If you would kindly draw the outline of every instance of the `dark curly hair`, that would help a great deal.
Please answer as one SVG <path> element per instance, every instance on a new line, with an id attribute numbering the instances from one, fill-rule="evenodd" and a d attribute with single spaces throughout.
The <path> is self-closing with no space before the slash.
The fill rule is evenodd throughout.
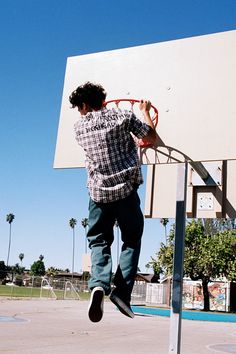
<path id="1" fill-rule="evenodd" d="M 74 91 L 72 93 L 69 97 L 69 100 L 72 105 L 72 108 L 78 107 L 82 109 L 83 107 L 83 103 L 87 104 L 87 105 L 93 109 L 98 110 L 102 108 L 103 104 L 104 101 L 106 97 L 106 93 L 104 89 L 101 85 L 97 84 L 94 84 L 90 82 L 86 82 L 86 83 L 80 86 Z"/>

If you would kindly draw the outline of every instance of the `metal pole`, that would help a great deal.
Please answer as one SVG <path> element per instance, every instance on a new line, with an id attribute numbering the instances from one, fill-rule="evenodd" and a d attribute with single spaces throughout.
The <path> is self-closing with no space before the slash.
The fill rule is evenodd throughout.
<path id="1" fill-rule="evenodd" d="M 75 245 L 75 235 L 74 226 L 73 228 L 73 243 L 72 258 L 72 281 L 73 283 L 74 271 L 74 259 Z"/>
<path id="2" fill-rule="evenodd" d="M 196 162 L 192 161 L 191 163 L 191 161 L 189 162 L 190 164 L 202 179 L 202 180 L 206 181 L 207 180 L 209 176 L 209 172 L 207 170 L 201 162 Z"/>
<path id="3" fill-rule="evenodd" d="M 171 306 L 170 329 L 169 354 L 180 354 L 181 340 L 181 328 L 182 306 L 183 273 L 184 253 L 185 228 L 186 208 L 187 173 L 188 165 L 186 161 L 185 163 L 178 164 L 177 185 L 176 215 L 175 224 L 175 235 L 174 258 L 173 278 L 172 283 L 172 295 Z"/>

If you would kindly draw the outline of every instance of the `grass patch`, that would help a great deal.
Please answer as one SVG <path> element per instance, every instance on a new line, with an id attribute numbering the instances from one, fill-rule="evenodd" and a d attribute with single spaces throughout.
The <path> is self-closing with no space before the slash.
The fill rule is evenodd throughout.
<path id="1" fill-rule="evenodd" d="M 39 298 L 41 293 L 41 288 L 39 287 L 36 288 L 20 286 L 14 286 L 0 285 L 0 296 L 13 297 L 21 297 L 25 298 L 29 297 L 30 298 Z M 58 300 L 59 299 L 64 299 L 64 292 L 63 290 L 53 289 L 54 292 Z M 51 291 L 47 289 L 43 289 L 42 292 L 42 297 L 49 298 L 53 298 L 52 293 Z M 88 300 L 90 296 L 91 295 L 87 292 L 79 292 L 79 296 L 81 300 Z"/>
<path id="2" fill-rule="evenodd" d="M 40 288 L 23 287 L 11 286 L 4 285 L 0 285 L 0 296 L 19 297 L 39 297 L 40 295 Z"/>

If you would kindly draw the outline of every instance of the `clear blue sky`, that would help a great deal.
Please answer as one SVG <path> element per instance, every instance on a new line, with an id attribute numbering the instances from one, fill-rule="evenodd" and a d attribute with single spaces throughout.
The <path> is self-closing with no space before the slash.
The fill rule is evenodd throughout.
<path id="1" fill-rule="evenodd" d="M 0 234 L 1 241 L 0 260 L 6 261 L 7 255 L 9 226 L 5 219 L 8 213 L 16 214 L 12 227 L 12 245 L 9 264 L 19 262 L 18 256 L 21 252 L 25 254 L 23 265 L 28 268 L 43 253 L 46 267 L 71 268 L 72 242 L 72 231 L 68 225 L 69 219 L 73 217 L 79 221 L 76 230 L 76 250 L 75 271 L 81 271 L 81 255 L 84 251 L 84 230 L 81 225 L 81 219 L 87 216 L 87 208 L 88 200 L 86 186 L 86 175 L 84 169 L 66 170 L 53 170 L 53 163 L 66 61 L 67 57 L 89 53 L 152 43 L 236 29 L 236 0 L 230 0 L 130 0 L 111 1 L 105 0 L 23 0 L 2 0 L 0 15 L 0 46 L 1 50 L 0 65 Z M 164 237 L 164 231 L 159 219 L 146 220 L 140 264 L 141 271 L 145 271 L 145 265 L 155 253 Z M 139 192 L 143 202 L 145 190 L 144 185 Z"/>

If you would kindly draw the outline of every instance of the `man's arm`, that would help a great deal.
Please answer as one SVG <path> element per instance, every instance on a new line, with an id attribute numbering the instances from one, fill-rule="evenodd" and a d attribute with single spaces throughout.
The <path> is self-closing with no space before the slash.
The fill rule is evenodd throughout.
<path id="1" fill-rule="evenodd" d="M 157 134 L 155 130 L 154 124 L 152 120 L 150 115 L 151 103 L 152 102 L 148 101 L 142 99 L 139 104 L 139 108 L 142 113 L 144 118 L 144 122 L 151 127 L 151 129 L 147 135 L 142 140 L 153 145 L 155 145 L 157 141 Z"/>

